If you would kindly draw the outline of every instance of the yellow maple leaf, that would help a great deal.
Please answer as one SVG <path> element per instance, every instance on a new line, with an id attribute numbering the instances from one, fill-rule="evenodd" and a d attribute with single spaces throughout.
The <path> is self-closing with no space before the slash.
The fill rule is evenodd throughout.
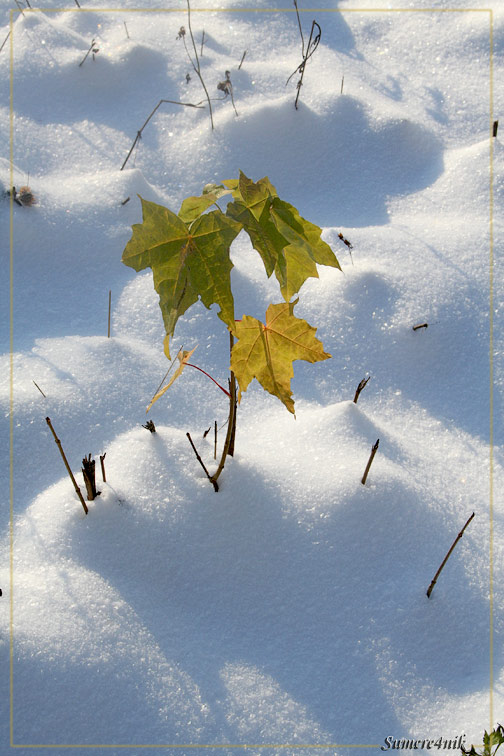
<path id="1" fill-rule="evenodd" d="M 242 320 L 236 322 L 235 329 L 237 340 L 233 347 L 231 358 L 231 369 L 234 373 L 239 385 L 239 401 L 251 381 L 256 378 L 265 390 L 279 398 L 290 412 L 294 415 L 294 405 L 290 383 L 294 373 L 292 364 L 294 360 L 304 360 L 312 363 L 330 358 L 330 354 L 324 352 L 323 345 L 315 336 L 316 330 L 305 321 L 294 316 L 293 311 L 296 301 L 270 305 L 267 310 L 265 324 L 250 316 L 243 316 Z"/>

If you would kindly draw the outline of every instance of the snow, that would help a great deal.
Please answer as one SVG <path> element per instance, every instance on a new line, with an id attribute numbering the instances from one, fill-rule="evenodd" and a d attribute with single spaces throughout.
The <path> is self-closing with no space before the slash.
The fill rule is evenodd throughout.
<path id="1" fill-rule="evenodd" d="M 66 752 L 124 753 L 193 753 L 199 746 L 214 754 L 344 753 L 349 745 L 379 751 L 386 738 L 482 740 L 483 732 L 501 721 L 504 702 L 503 617 L 502 403 L 504 382 L 501 261 L 504 160 L 501 135 L 490 139 L 491 119 L 500 117 L 504 10 L 495 0 L 419 0 L 414 3 L 346 0 L 331 8 L 306 0 L 300 15 L 306 40 L 314 17 L 322 28 L 321 43 L 306 68 L 298 111 L 294 108 L 296 78 L 284 83 L 301 61 L 299 32 L 294 9 L 265 2 L 202 0 L 190 15 L 197 45 L 205 29 L 202 71 L 211 93 L 230 69 L 238 118 L 228 100 L 214 103 L 215 131 L 211 131 L 207 110 L 161 104 L 124 169 L 120 169 L 140 127 L 161 99 L 197 103 L 205 97 L 177 34 L 188 21 L 183 2 L 158 10 L 142 0 L 107 9 L 83 0 L 82 9 L 50 3 L 38 10 L 12 11 L 13 155 L 10 161 L 10 38 L 0 53 L 0 192 L 29 183 L 38 200 L 33 207 L 11 207 L 7 197 L 0 201 L 3 265 L 0 373 L 2 490 L 10 488 L 9 461 L 12 453 L 11 505 L 2 508 L 0 646 L 4 709 L 0 724 L 1 753 Z M 267 174 L 280 196 L 321 227 L 343 270 L 323 269 L 303 287 L 295 313 L 313 325 L 332 359 L 313 365 L 295 363 L 296 420 L 254 381 L 239 406 L 235 457 L 228 460 L 215 494 L 185 438 L 189 430 L 208 468 L 214 470 L 212 425 L 227 420 L 227 399 L 201 373 L 188 369 L 148 413 L 144 411 L 169 366 L 163 351 L 164 328 L 150 272 L 137 274 L 121 263 L 121 253 L 142 213 L 137 195 L 178 210 L 183 199 L 210 182 L 237 177 L 240 169 L 255 180 Z M 194 362 L 225 385 L 229 361 L 227 335 L 215 313 L 197 304 L 178 321 L 171 353 L 198 345 Z M 281 296 L 243 233 L 231 246 L 236 313 L 260 317 Z M 96 461 L 99 496 L 83 511 L 45 419 L 50 417 L 82 491 L 81 459 L 90 453 Z M 444 555 L 472 512 L 476 513 L 428 599 L 425 593 Z M 373 443 L 381 441 L 365 486 L 360 483 Z M 8 34 L 10 5 L 2 3 L 0 44 Z M 354 405 L 355 387 L 369 374 L 371 379 Z M 100 51 L 79 66 L 94 38 Z M 111 338 L 107 337 L 108 291 L 112 296 Z M 9 238 L 13 249 L 11 322 Z M 106 483 L 101 478 L 99 456 L 105 455 Z M 157 433 L 141 427 L 150 417 Z M 352 242 L 351 255 L 338 233 Z"/>

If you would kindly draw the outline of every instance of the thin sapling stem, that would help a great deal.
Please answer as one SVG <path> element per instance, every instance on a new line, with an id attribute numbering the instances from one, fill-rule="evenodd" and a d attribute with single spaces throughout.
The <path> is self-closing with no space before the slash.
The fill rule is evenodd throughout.
<path id="1" fill-rule="evenodd" d="M 33 379 L 33 382 L 36 387 L 45 399 L 46 398 L 47 398 L 45 394 L 35 381 Z"/>
<path id="2" fill-rule="evenodd" d="M 247 50 L 245 50 L 243 54 L 239 64 L 238 66 L 238 70 L 240 70 L 245 58 L 246 54 L 247 54 Z"/>
<path id="3" fill-rule="evenodd" d="M 229 411 L 227 432 L 219 464 L 217 469 L 211 479 L 215 483 L 224 468 L 226 458 L 229 453 L 230 457 L 234 451 L 234 443 L 236 416 L 236 379 L 233 371 L 230 371 L 229 388 Z M 230 352 L 234 343 L 233 335 L 230 331 Z"/>
<path id="4" fill-rule="evenodd" d="M 299 29 L 301 37 L 302 47 L 302 56 L 303 60 L 287 80 L 286 86 L 294 75 L 299 72 L 300 78 L 297 84 L 297 93 L 295 101 L 295 107 L 297 110 L 300 92 L 303 82 L 304 73 L 307 61 L 314 53 L 320 43 L 321 35 L 321 28 L 318 23 L 313 19 L 308 44 L 305 49 L 304 39 L 296 0 L 294 0 Z"/>
<path id="5" fill-rule="evenodd" d="M 364 486 L 365 485 L 368 474 L 375 455 L 379 445 L 379 439 L 377 439 L 376 443 L 373 445 L 370 456 L 367 463 L 361 482 Z"/>
<path id="6" fill-rule="evenodd" d="M 2 51 L 6 43 L 9 38 L 11 31 L 10 33 L 10 29 L 0 48 L 0 52 Z"/>
<path id="7" fill-rule="evenodd" d="M 203 56 L 203 50 L 205 39 L 205 30 L 203 29 L 201 42 L 200 53 L 200 57 Z"/>
<path id="8" fill-rule="evenodd" d="M 493 137 L 497 137 L 499 121 L 497 120 L 496 119 L 493 123 Z"/>
<path id="9" fill-rule="evenodd" d="M 212 484 L 216 493 L 219 489 L 217 482 L 210 475 L 194 444 L 192 440 L 191 436 L 189 432 L 187 432 L 186 435 L 200 464 L 202 467 L 206 475 Z"/>
<path id="10" fill-rule="evenodd" d="M 195 108 L 204 108 L 204 106 L 200 104 L 195 104 L 176 101 L 165 99 L 161 99 L 152 111 L 142 126 L 138 131 L 134 141 L 120 169 L 122 171 L 125 167 L 130 157 L 141 138 L 143 131 L 162 103 L 166 103 Z"/>
<path id="11" fill-rule="evenodd" d="M 214 421 L 214 459 L 216 459 L 217 455 L 217 442 L 218 432 L 217 425 L 217 421 Z"/>
<path id="12" fill-rule="evenodd" d="M 188 58 L 193 68 L 199 79 L 207 99 L 212 131 L 214 128 L 213 115 L 210 97 L 201 73 L 201 67 L 192 30 L 191 21 L 191 9 L 189 0 L 187 2 L 188 26 L 194 53 L 194 61 L 189 52 L 185 38 L 185 30 L 182 26 L 179 32 L 178 38 L 182 38 Z"/>
<path id="13" fill-rule="evenodd" d="M 426 593 L 427 597 L 429 598 L 441 572 L 454 549 L 457 543 L 462 537 L 465 530 L 475 515 L 474 511 L 466 522 L 462 529 L 458 534 L 449 550 L 446 555 L 430 584 L 428 589 Z"/>
<path id="14" fill-rule="evenodd" d="M 79 487 L 72 472 L 62 447 L 61 441 L 57 436 L 49 417 L 46 417 L 46 421 L 53 435 L 59 450 L 68 473 L 74 486 L 74 488 L 78 496 L 83 507 L 84 511 L 87 516 L 88 513 L 88 508 L 85 502 Z"/>
<path id="15" fill-rule="evenodd" d="M 128 39 L 130 39 L 130 37 L 127 26 L 125 21 L 123 21 L 126 33 Z"/>
<path id="16" fill-rule="evenodd" d="M 95 55 L 99 50 L 99 48 L 95 46 L 95 39 L 93 39 L 89 48 L 81 62 L 79 63 L 79 67 L 81 67 L 82 66 L 89 55 L 91 52 L 93 55 L 93 60 Z"/>

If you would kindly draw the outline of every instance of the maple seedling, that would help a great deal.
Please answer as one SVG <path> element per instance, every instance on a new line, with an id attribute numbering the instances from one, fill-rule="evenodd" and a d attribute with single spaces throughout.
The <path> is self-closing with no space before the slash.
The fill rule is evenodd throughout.
<path id="1" fill-rule="evenodd" d="M 338 261 L 329 245 L 321 239 L 321 229 L 301 216 L 296 208 L 281 199 L 266 176 L 255 183 L 241 172 L 239 178 L 205 186 L 201 195 L 186 197 L 177 214 L 165 207 L 141 198 L 143 221 L 132 226 L 133 233 L 123 252 L 122 262 L 138 271 L 151 267 L 165 327 L 164 352 L 170 360 L 170 344 L 177 322 L 194 303 L 201 301 L 207 309 L 218 304 L 218 316 L 229 332 L 230 352 L 230 374 L 227 390 L 200 367 L 189 361 L 194 351 L 179 351 L 175 359 L 179 364 L 168 384 L 162 388 L 165 378 L 148 406 L 147 411 L 168 389 L 187 367 L 195 368 L 212 380 L 229 399 L 229 408 L 226 436 L 217 470 L 209 478 L 215 484 L 223 469 L 226 457 L 233 456 L 237 407 L 254 377 L 265 390 L 279 399 L 294 416 L 294 402 L 290 385 L 295 359 L 314 363 L 328 359 L 331 355 L 325 352 L 322 342 L 315 337 L 316 329 L 294 314 L 298 293 L 307 279 L 318 276 L 317 264 L 340 269 Z M 248 234 L 254 249 L 259 253 L 268 277 L 275 275 L 284 301 L 268 305 L 264 322 L 246 314 L 236 320 L 231 281 L 232 262 L 230 256 L 231 245 L 242 230 Z M 231 195 L 225 213 L 216 202 L 226 195 Z"/>

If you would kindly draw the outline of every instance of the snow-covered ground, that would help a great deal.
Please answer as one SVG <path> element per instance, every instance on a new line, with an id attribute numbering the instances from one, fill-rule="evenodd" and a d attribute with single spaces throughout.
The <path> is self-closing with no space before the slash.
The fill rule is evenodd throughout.
<path id="1" fill-rule="evenodd" d="M 193 753 L 198 745 L 213 754 L 279 754 L 349 753 L 343 746 L 361 745 L 380 753 L 386 737 L 476 742 L 504 716 L 502 443 L 503 347 L 502 267 L 504 150 L 500 132 L 491 139 L 491 122 L 502 114 L 504 8 L 495 0 L 344 1 L 321 9 L 315 0 L 304 2 L 300 14 L 306 43 L 313 18 L 322 26 L 321 43 L 306 67 L 298 110 L 294 108 L 297 76 L 285 83 L 301 61 L 301 43 L 294 5 L 201 0 L 190 17 L 203 71 L 212 98 L 229 69 L 238 117 L 229 98 L 214 103 L 214 131 L 205 110 L 162 103 L 124 168 L 120 170 L 138 131 L 161 99 L 198 103 L 205 96 L 177 34 L 188 18 L 182 1 L 160 10 L 143 0 L 104 10 L 94 1 L 32 9 L 1 1 L 0 45 L 12 30 L 0 54 L 0 192 L 29 183 L 38 203 L 28 208 L 0 199 L 2 242 L 0 397 L 3 412 L 2 445 L 1 680 L 0 751 L 20 753 L 82 753 L 82 745 L 99 754 L 139 753 Z M 227 399 L 200 372 L 187 370 L 146 416 L 145 409 L 169 365 L 163 353 L 164 328 L 150 272 L 137 274 L 120 261 L 133 224 L 141 221 L 140 195 L 178 211 L 182 200 L 210 183 L 238 177 L 239 169 L 255 180 L 267 174 L 280 196 L 321 227 L 343 270 L 324 268 L 303 287 L 295 313 L 314 325 L 332 359 L 313 365 L 295 363 L 296 420 L 255 382 L 239 406 L 235 457 L 227 463 L 216 495 L 195 459 L 185 434 L 187 430 L 213 470 L 213 440 L 202 432 L 227 418 Z M 172 349 L 198 347 L 194 360 L 223 384 L 229 367 L 227 332 L 214 313 L 197 304 L 178 322 Z M 240 234 L 232 248 L 236 312 L 262 317 L 269 302 L 282 301 L 275 278 L 268 280 L 246 236 Z M 84 514 L 45 419 L 49 415 L 82 490 L 81 459 L 90 452 L 97 460 L 99 496 Z M 475 515 L 428 598 L 425 590 L 456 535 L 474 510 Z M 372 445 L 381 442 L 365 486 L 360 482 Z M 12 552 L 9 535 L 9 451 L 12 455 Z M 360 379 L 371 378 L 356 404 L 351 401 Z M 12 242 L 12 321 L 10 317 L 9 238 Z M 111 338 L 107 338 L 108 290 L 112 295 Z M 93 39 L 99 50 L 79 67 Z M 101 483 L 99 456 L 105 454 L 106 483 Z M 155 435 L 142 427 L 148 417 L 156 423 Z M 351 255 L 338 233 L 353 244 Z"/>

